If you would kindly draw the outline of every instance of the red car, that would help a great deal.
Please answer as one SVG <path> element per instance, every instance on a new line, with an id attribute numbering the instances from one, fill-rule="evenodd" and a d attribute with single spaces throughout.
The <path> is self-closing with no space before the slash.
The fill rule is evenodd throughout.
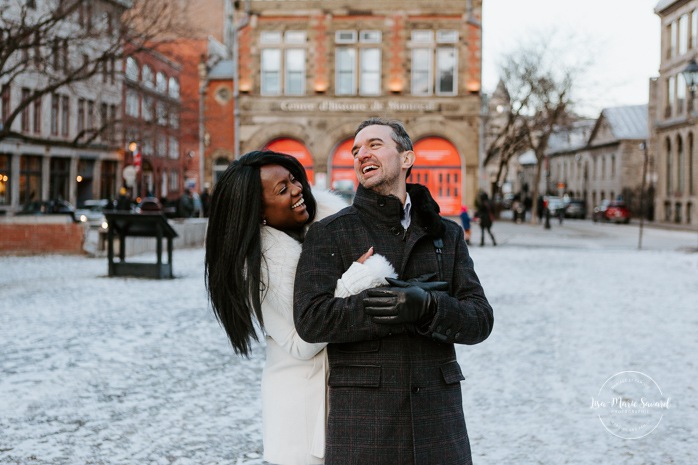
<path id="1" fill-rule="evenodd" d="M 599 206 L 595 207 L 592 216 L 593 222 L 602 221 L 628 224 L 631 218 L 631 214 L 629 210 L 626 206 L 623 201 L 617 201 L 603 200 Z"/>

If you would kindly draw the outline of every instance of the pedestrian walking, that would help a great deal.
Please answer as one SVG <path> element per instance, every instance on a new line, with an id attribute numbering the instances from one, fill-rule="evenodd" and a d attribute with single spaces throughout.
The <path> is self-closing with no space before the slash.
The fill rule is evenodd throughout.
<path id="1" fill-rule="evenodd" d="M 487 232 L 491 239 L 493 246 L 497 246 L 496 240 L 491 230 L 494 219 L 494 212 L 492 204 L 486 192 L 481 192 L 479 196 L 477 207 L 477 217 L 478 215 L 481 231 L 481 240 L 480 245 L 482 248 L 485 244 L 485 232 Z"/>
<path id="2" fill-rule="evenodd" d="M 471 219 L 469 215 L 467 206 L 462 206 L 460 215 L 462 226 L 463 227 L 465 240 L 467 245 L 471 244 L 470 240 L 471 238 Z"/>

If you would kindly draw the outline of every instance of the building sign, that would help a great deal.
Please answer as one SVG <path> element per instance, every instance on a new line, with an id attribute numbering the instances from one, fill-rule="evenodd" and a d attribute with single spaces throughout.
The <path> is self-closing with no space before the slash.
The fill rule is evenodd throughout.
<path id="1" fill-rule="evenodd" d="M 312 184 L 314 183 L 314 178 L 313 159 L 307 147 L 302 143 L 296 140 L 288 138 L 282 138 L 271 141 L 263 149 L 286 154 L 291 155 L 298 159 L 305 168 L 309 182 Z"/>
<path id="2" fill-rule="evenodd" d="M 426 101 L 416 101 L 408 102 L 404 101 L 390 100 L 386 102 L 377 100 L 369 102 L 363 101 L 352 101 L 332 100 L 312 101 L 286 100 L 278 103 L 278 110 L 289 112 L 383 112 L 387 111 L 394 112 L 436 112 L 440 110 L 440 106 L 438 103 Z"/>

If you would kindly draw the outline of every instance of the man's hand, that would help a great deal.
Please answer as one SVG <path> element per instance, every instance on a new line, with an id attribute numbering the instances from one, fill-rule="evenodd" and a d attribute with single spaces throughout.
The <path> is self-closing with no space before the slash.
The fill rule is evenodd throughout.
<path id="1" fill-rule="evenodd" d="M 373 322 L 383 324 L 421 323 L 433 316 L 436 310 L 436 301 L 429 291 L 407 282 L 408 286 L 398 286 L 373 288 L 367 291 L 367 295 L 363 300 L 364 312 L 372 317 Z"/>

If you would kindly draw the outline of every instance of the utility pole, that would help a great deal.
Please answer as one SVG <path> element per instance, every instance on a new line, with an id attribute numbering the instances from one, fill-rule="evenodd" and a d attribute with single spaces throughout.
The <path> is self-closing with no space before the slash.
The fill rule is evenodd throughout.
<path id="1" fill-rule="evenodd" d="M 644 224 L 645 210 L 645 188 L 647 172 L 648 158 L 648 151 L 647 142 L 643 141 L 640 145 L 640 147 L 643 151 L 643 168 L 641 184 L 640 203 L 640 220 L 639 233 L 638 250 L 642 249 L 643 228 Z"/>

